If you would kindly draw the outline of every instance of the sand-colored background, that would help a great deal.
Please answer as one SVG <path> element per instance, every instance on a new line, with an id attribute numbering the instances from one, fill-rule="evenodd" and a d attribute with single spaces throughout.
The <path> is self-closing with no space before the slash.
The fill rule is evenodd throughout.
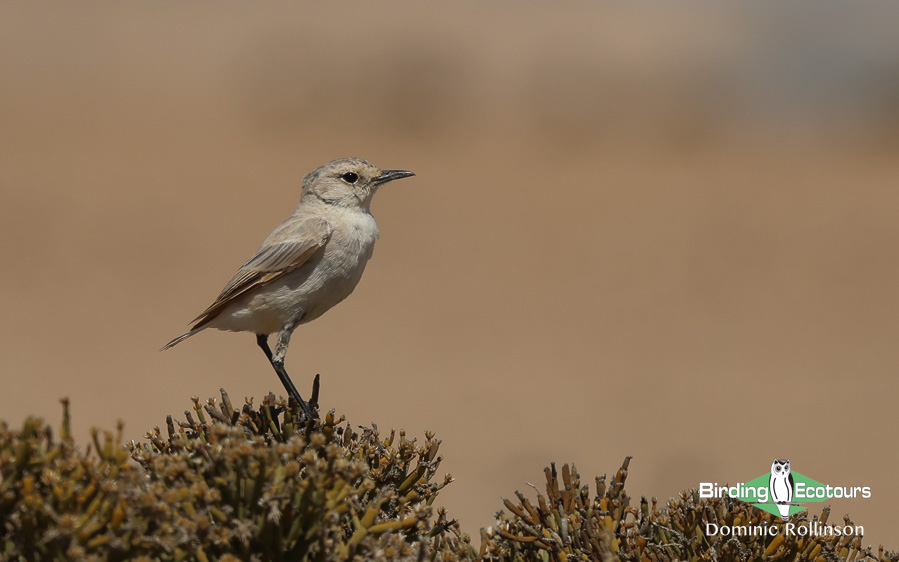
<path id="1" fill-rule="evenodd" d="M 899 4 L 887 4 L 609 5 L 573 1 L 553 4 L 474 3 L 177 3 L 68 5 L 4 3 L 0 17 L 0 417 L 17 424 L 28 413 L 59 421 L 58 396 L 71 396 L 78 435 L 126 419 L 129 439 L 186 408 L 189 395 L 213 396 L 222 385 L 237 399 L 280 388 L 250 334 L 205 333 L 165 354 L 156 351 L 204 308 L 268 232 L 295 208 L 302 174 L 333 158 L 358 155 L 386 168 L 409 168 L 419 175 L 382 189 L 372 207 L 383 234 L 364 279 L 351 299 L 295 334 L 287 367 L 304 391 L 316 372 L 324 376 L 323 401 L 357 423 L 435 432 L 444 439 L 445 468 L 458 479 L 440 498 L 471 534 L 490 522 L 503 497 L 539 480 L 548 461 L 574 461 L 585 477 L 616 470 L 625 455 L 634 455 L 628 491 L 665 498 L 702 481 L 745 482 L 768 471 L 773 457 L 791 458 L 793 469 L 827 484 L 871 486 L 874 498 L 833 502 L 836 517 L 850 512 L 867 530 L 866 542 L 897 548 L 899 323 Z"/>

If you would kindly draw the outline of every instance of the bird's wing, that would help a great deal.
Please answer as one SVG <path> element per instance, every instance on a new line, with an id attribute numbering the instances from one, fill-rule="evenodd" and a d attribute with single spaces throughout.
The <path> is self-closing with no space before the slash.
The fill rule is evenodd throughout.
<path id="1" fill-rule="evenodd" d="M 317 217 L 307 218 L 292 218 L 279 226 L 266 240 L 255 254 L 232 277 L 216 300 L 194 320 L 195 324 L 192 329 L 197 329 L 215 318 L 223 308 L 251 289 L 267 284 L 300 267 L 314 254 L 325 245 L 331 236 L 332 228 L 326 220 Z"/>

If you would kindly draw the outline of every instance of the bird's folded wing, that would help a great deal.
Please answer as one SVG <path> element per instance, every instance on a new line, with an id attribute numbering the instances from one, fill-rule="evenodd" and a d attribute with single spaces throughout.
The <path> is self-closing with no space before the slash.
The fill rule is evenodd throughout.
<path id="1" fill-rule="evenodd" d="M 202 326 L 217 316 L 221 310 L 235 299 L 250 290 L 270 282 L 302 266 L 313 255 L 327 243 L 332 231 L 330 224 L 322 218 L 311 218 L 297 219 L 291 218 L 276 229 L 266 240 L 256 253 L 231 278 L 215 302 L 195 319 L 194 329 Z"/>

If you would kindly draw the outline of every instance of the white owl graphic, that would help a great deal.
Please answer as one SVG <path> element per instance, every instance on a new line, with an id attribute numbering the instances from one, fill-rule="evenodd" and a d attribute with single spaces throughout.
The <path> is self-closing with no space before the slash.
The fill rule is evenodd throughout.
<path id="1" fill-rule="evenodd" d="M 790 509 L 794 491 L 794 481 L 791 472 L 790 461 L 775 459 L 771 468 L 769 483 L 771 502 L 776 504 L 779 512 L 784 521 L 788 521 Z"/>

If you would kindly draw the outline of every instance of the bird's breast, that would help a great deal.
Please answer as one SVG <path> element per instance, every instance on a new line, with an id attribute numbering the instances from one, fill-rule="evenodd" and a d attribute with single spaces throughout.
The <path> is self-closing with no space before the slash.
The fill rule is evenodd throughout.
<path id="1" fill-rule="evenodd" d="M 324 260 L 340 270 L 349 273 L 360 267 L 364 268 L 365 264 L 372 256 L 374 245 L 379 235 L 378 227 L 371 215 L 367 213 L 354 212 L 345 214 L 334 220 L 332 235 L 325 248 Z"/>
<path id="2" fill-rule="evenodd" d="M 310 298 L 306 299 L 303 321 L 307 322 L 318 317 L 329 309 L 349 296 L 360 281 L 366 265 L 373 253 L 374 245 L 378 237 L 378 228 L 370 214 L 352 213 L 335 222 L 331 238 L 326 245 L 320 261 L 315 265 L 314 270 L 304 284 Z"/>

